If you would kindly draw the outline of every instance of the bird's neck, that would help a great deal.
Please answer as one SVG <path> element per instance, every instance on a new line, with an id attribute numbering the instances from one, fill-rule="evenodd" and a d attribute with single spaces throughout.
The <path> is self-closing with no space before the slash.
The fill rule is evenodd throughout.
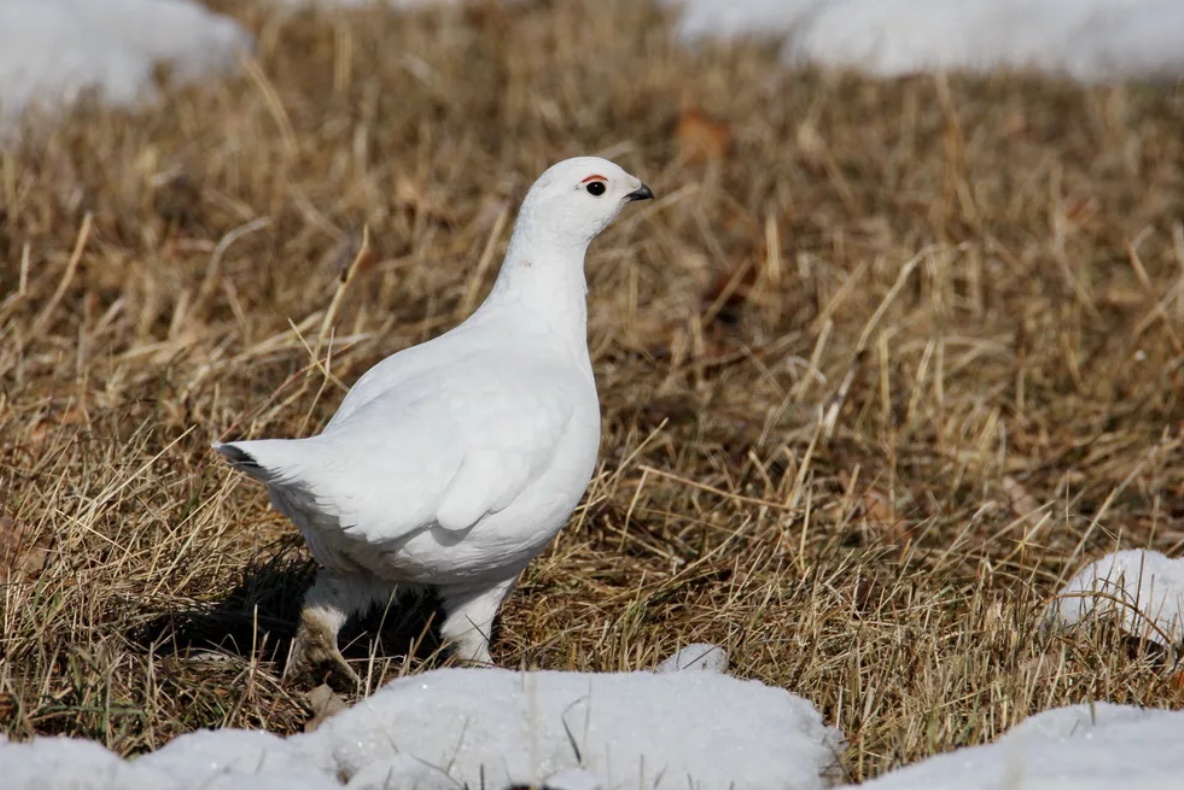
<path id="1" fill-rule="evenodd" d="M 583 359 L 587 359 L 587 314 L 584 260 L 589 241 L 578 240 L 574 242 L 560 239 L 540 228 L 520 222 L 516 227 L 493 289 L 478 313 L 500 313 L 504 310 L 522 318 Z"/>

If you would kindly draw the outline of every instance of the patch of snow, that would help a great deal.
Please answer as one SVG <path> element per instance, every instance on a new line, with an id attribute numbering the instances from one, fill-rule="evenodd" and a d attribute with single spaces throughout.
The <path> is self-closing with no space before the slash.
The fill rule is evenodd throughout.
<path id="1" fill-rule="evenodd" d="M 148 768 L 171 777 L 181 786 L 187 787 L 194 782 L 194 777 L 211 777 L 211 784 L 201 785 L 214 787 L 213 781 L 254 786 L 251 782 L 267 780 L 281 786 L 286 782 L 290 787 L 338 786 L 323 774 L 318 776 L 318 767 L 286 740 L 269 732 L 227 730 L 198 731 L 179 736 L 155 752 L 137 759 L 133 764 L 138 768 Z M 308 783 L 311 776 L 321 780 L 315 785 Z"/>
<path id="2" fill-rule="evenodd" d="M 236 772 L 218 774 L 182 785 L 183 790 L 341 790 L 341 784 L 322 774 L 314 774 L 301 776 L 280 772 L 262 772 L 253 774 Z M 122 786 L 116 787 L 103 785 L 101 790 L 123 790 Z M 382 790 L 396 790 L 396 786 L 389 785 Z"/>
<path id="3" fill-rule="evenodd" d="M 1051 710 L 1026 719 L 992 744 L 956 750 L 892 772 L 860 786 L 864 790 L 999 790 L 1003 788 L 1022 788 L 1026 790 L 1115 790 L 1174 790 L 1180 787 L 1184 771 L 1184 711 L 1149 710 L 1098 702 Z"/>
<path id="4" fill-rule="evenodd" d="M 340 790 L 341 784 L 303 759 L 284 739 L 262 732 L 225 730 L 216 732 L 205 731 L 180 736 L 157 752 L 128 762 L 94 742 L 63 737 L 39 737 L 27 742 L 8 742 L 0 735 L 0 787 L 8 790 L 199 790 Z"/>
<path id="5" fill-rule="evenodd" d="M 719 673 L 727 672 L 729 660 L 727 650 L 709 643 L 694 643 L 682 649 L 672 656 L 664 660 L 656 667 L 655 672 L 662 673 L 689 670 L 704 670 Z"/>
<path id="6" fill-rule="evenodd" d="M 102 788 L 118 788 L 122 790 L 179 790 L 179 786 L 170 776 L 125 761 L 99 744 L 89 741 L 64 737 L 38 737 L 26 742 L 10 742 L 0 738 L 0 784 L 7 790 L 88 790 Z"/>
<path id="7" fill-rule="evenodd" d="M 446 773 L 408 754 L 396 754 L 388 758 L 375 760 L 357 772 L 349 779 L 348 787 L 360 790 L 390 790 L 394 788 L 415 788 L 415 790 L 465 790 L 461 784 Z"/>
<path id="8" fill-rule="evenodd" d="M 6 790 L 198 790 L 327 790 L 343 786 L 364 790 L 462 790 L 463 786 L 497 788 L 540 781 L 552 790 L 604 790 L 634 787 L 710 790 L 784 788 L 807 790 L 824 787 L 842 748 L 841 733 L 825 725 L 812 704 L 781 689 L 705 671 L 613 673 L 520 672 L 498 669 L 443 669 L 394 681 L 365 701 L 324 721 L 316 731 L 284 739 L 268 733 L 236 730 L 202 731 L 179 736 L 154 753 L 126 762 L 96 743 L 65 738 L 38 738 L 26 743 L 9 743 L 0 736 L 0 785 Z"/>
<path id="9" fill-rule="evenodd" d="M 708 37 L 785 37 L 783 60 L 865 70 L 877 75 L 892 76 L 928 70 L 987 71 L 1001 67 L 1030 68 L 1068 75 L 1087 82 L 1121 78 L 1184 75 L 1184 4 L 1174 0 L 875 0 L 666 0 L 667 4 L 684 6 L 678 33 L 689 42 Z"/>
<path id="10" fill-rule="evenodd" d="M 1163 645 L 1184 643 L 1184 558 L 1173 560 L 1156 551 L 1128 550 L 1109 554 L 1079 571 L 1064 587 L 1051 607 L 1051 616 L 1059 625 L 1070 626 L 1093 616 L 1119 616 L 1122 629 L 1128 633 Z"/>
<path id="11" fill-rule="evenodd" d="M 603 790 L 603 781 L 593 774 L 582 769 L 564 769 L 546 778 L 543 783 L 544 787 L 548 790 Z"/>
<path id="12" fill-rule="evenodd" d="M 583 768 L 608 787 L 697 788 L 701 790 L 792 787 L 801 790 L 826 786 L 823 777 L 841 749 L 841 734 L 825 725 L 812 704 L 781 689 L 710 672 L 592 674 L 544 671 L 524 673 L 500 669 L 444 669 L 392 682 L 370 698 L 323 723 L 313 734 L 292 736 L 292 744 L 324 766 L 330 761 L 340 775 L 352 778 L 374 764 L 406 754 L 472 787 L 502 787 L 541 780 L 563 769 Z M 389 773 L 393 786 L 403 786 L 403 777 Z"/>
<path id="13" fill-rule="evenodd" d="M 232 19 L 213 13 L 193 0 L 0 0 L 0 127 L 11 125 L 27 108 L 37 105 L 49 113 L 77 99 L 84 91 L 97 88 L 105 102 L 128 106 L 152 91 L 155 66 L 169 62 L 178 78 L 192 81 L 235 65 L 239 50 L 252 47 L 252 37 Z"/>

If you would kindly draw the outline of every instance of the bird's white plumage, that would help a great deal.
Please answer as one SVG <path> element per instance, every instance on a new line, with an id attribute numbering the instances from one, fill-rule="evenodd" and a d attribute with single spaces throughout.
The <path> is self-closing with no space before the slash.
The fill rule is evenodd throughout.
<path id="1" fill-rule="evenodd" d="M 577 452 L 590 477 L 600 429 L 593 382 L 537 349 L 534 359 L 516 350 L 470 358 L 443 355 L 450 364 L 425 370 L 366 403 L 316 437 L 300 441 L 240 442 L 235 445 L 253 456 L 266 472 L 270 488 L 281 491 L 279 509 L 303 529 L 318 560 L 327 567 L 347 569 L 357 565 L 407 581 L 434 583 L 483 571 L 473 563 L 456 563 L 455 537 L 440 533 L 474 530 L 482 518 L 506 511 L 530 485 L 538 483 L 550 469 L 564 443 Z M 471 535 L 473 542 L 487 548 L 489 564 L 498 567 L 515 549 L 528 550 L 534 539 L 529 533 L 515 537 L 504 527 Z M 580 497 L 587 481 L 578 479 L 585 470 L 568 465 L 570 474 L 550 479 L 554 494 Z M 361 558 L 350 556 L 358 544 L 383 552 L 380 558 L 368 550 Z"/>
<path id="2" fill-rule="evenodd" d="M 433 340 L 395 354 L 372 368 L 355 384 L 322 434 L 307 439 L 243 441 L 215 446 L 238 468 L 267 484 L 273 505 L 301 529 L 314 555 L 339 587 L 353 580 L 436 585 L 468 619 L 491 617 L 515 578 L 565 522 L 583 494 L 593 472 L 599 440 L 599 407 L 586 342 L 583 260 L 586 247 L 629 201 L 653 195 L 636 179 L 606 159 L 580 158 L 560 163 L 543 174 L 527 195 L 493 292 L 477 312 L 457 328 Z M 488 653 L 470 640 L 467 652 L 484 659 Z M 473 625 L 488 638 L 488 623 Z"/>

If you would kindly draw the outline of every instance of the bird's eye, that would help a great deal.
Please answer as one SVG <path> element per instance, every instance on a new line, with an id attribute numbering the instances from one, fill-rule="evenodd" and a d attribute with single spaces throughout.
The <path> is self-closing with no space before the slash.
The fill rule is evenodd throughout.
<path id="1" fill-rule="evenodd" d="M 586 185 L 586 191 L 590 194 L 597 197 L 603 195 L 606 191 L 606 187 L 603 181 L 592 181 Z"/>

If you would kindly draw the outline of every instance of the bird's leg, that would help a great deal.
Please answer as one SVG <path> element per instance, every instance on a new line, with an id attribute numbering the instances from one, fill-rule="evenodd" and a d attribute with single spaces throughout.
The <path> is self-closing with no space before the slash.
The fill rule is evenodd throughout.
<path id="1" fill-rule="evenodd" d="M 441 635 L 455 656 L 467 663 L 481 665 L 492 665 L 489 645 L 493 621 L 503 600 L 511 592 L 517 581 L 516 576 L 491 586 L 452 588 L 440 588 L 445 616 L 441 629 Z"/>
<path id="2" fill-rule="evenodd" d="M 312 670 L 326 666 L 334 673 L 339 673 L 354 684 L 360 684 L 360 679 L 341 654 L 337 642 L 338 633 L 350 616 L 364 611 L 376 600 L 386 600 L 392 589 L 390 585 L 368 576 L 336 576 L 323 569 L 318 572 L 313 586 L 306 593 L 296 636 L 293 642 L 283 677 L 284 682 L 310 675 Z"/>

